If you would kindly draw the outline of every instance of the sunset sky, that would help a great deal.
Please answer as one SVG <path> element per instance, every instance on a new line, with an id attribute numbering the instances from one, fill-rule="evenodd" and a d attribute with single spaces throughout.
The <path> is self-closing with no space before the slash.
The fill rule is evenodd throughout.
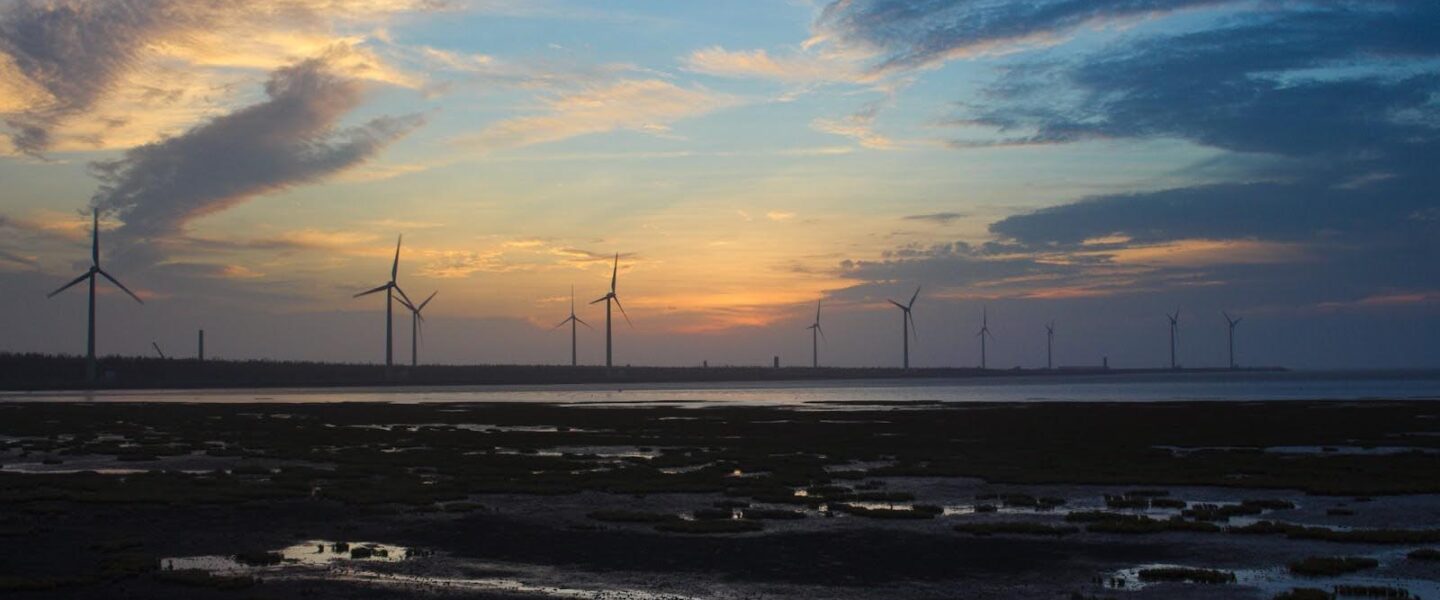
<path id="1" fill-rule="evenodd" d="M 142 307 L 102 284 L 99 352 L 146 355 L 153 340 L 173 355 L 193 355 L 195 329 L 205 328 L 212 357 L 383 361 L 383 296 L 350 297 L 386 281 L 397 234 L 404 234 L 399 283 L 413 298 L 440 290 L 428 314 L 422 359 L 428 362 L 568 363 L 569 335 L 550 329 L 567 315 L 572 284 L 582 306 L 581 362 L 603 361 L 603 306 L 584 304 L 606 293 L 612 256 L 620 254 L 619 295 L 635 325 L 616 327 L 616 362 L 658 365 L 808 363 L 814 302 L 824 298 L 822 362 L 834 365 L 897 365 L 901 314 L 887 303 L 924 286 L 916 306 L 915 366 L 977 366 L 981 308 L 991 313 L 990 366 L 1044 366 L 1044 322 L 1057 321 L 1056 363 L 1154 367 L 1168 362 L 1165 312 L 1181 310 L 1181 358 L 1188 367 L 1225 364 L 1225 310 L 1239 316 L 1239 362 L 1307 367 L 1440 367 L 1440 3 L 1183 0 L 903 0 L 648 2 L 541 0 L 0 0 L 0 351 L 84 352 L 84 290 L 44 297 L 88 267 L 89 209 L 101 208 L 103 265 L 147 301 Z M 397 356 L 409 357 L 409 320 L 397 317 Z"/>

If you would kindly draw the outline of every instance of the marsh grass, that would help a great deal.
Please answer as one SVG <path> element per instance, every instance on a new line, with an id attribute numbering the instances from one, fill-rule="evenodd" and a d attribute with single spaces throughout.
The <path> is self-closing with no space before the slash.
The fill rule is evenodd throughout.
<path id="1" fill-rule="evenodd" d="M 1336 576 L 1379 567 L 1379 561 L 1375 559 L 1366 557 L 1346 557 L 1312 556 L 1298 561 L 1292 562 L 1287 565 L 1288 570 L 1295 574 L 1305 576 Z"/>
<path id="2" fill-rule="evenodd" d="M 1236 577 L 1233 572 L 1209 569 L 1185 567 L 1158 567 L 1154 568 L 1142 569 L 1137 573 L 1140 580 L 1148 582 L 1183 582 L 1209 584 L 1219 584 L 1232 583 L 1236 581 Z"/>
<path id="3" fill-rule="evenodd" d="M 1276 595 L 1272 600 L 1334 600 L 1334 595 L 1324 590 L 1313 588 L 1293 588 L 1290 590 Z"/>
<path id="4" fill-rule="evenodd" d="M 586 514 L 591 519 L 606 522 L 629 523 L 657 523 L 678 520 L 678 516 L 672 514 L 643 511 L 623 510 L 597 510 Z"/>
<path id="5" fill-rule="evenodd" d="M 692 521 L 678 520 L 662 522 L 656 525 L 656 529 L 663 532 L 674 533 L 707 534 L 722 534 L 756 532 L 764 529 L 763 523 L 756 521 L 737 519 L 726 519 L 722 520 L 698 520 Z"/>
<path id="6" fill-rule="evenodd" d="M 1333 588 L 1337 596 L 1344 597 L 1384 598 L 1405 599 L 1415 598 L 1409 591 L 1403 588 L 1388 586 L 1337 585 Z"/>
<path id="7" fill-rule="evenodd" d="M 1407 558 L 1411 560 L 1424 561 L 1440 561 L 1440 549 L 1432 548 L 1422 548 L 1411 551 L 1407 554 Z"/>
<path id="8" fill-rule="evenodd" d="M 1063 536 L 1080 532 L 1078 527 L 1066 525 L 1055 525 L 1024 521 L 1005 521 L 1003 522 L 975 523 L 964 523 L 958 524 L 953 527 L 956 531 L 973 535 L 986 536 L 997 534 L 1038 535 L 1051 536 Z"/>

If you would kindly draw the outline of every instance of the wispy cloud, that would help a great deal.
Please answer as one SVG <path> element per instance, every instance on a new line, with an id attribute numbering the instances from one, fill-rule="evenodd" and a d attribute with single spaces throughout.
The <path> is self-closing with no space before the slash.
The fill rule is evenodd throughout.
<path id="1" fill-rule="evenodd" d="M 117 212 L 126 223 L 118 232 L 135 249 L 141 241 L 174 237 L 193 219 L 222 210 L 267 193 L 322 179 L 365 161 L 422 123 L 420 117 L 380 117 L 355 128 L 338 129 L 338 120 L 358 106 L 364 96 L 362 83 L 333 71 L 325 59 L 312 59 L 276 71 L 266 86 L 268 100 L 216 118 L 177 137 L 132 149 L 120 159 L 94 164 L 102 185 L 92 201 L 100 209 Z"/>
<path id="2" fill-rule="evenodd" d="M 544 112 L 539 115 L 504 120 L 475 135 L 459 138 L 458 143 L 484 151 L 552 142 L 578 136 L 624 130 L 655 134 L 667 134 L 672 123 L 736 104 L 737 99 L 698 87 L 683 87 L 657 79 L 623 80 L 611 84 L 560 95 L 544 102 Z"/>

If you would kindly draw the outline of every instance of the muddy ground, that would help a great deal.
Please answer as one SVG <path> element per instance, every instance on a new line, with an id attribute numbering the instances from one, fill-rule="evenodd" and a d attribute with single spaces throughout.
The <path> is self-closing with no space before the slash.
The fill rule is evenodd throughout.
<path id="1" fill-rule="evenodd" d="M 1440 402 L 1339 402 L 1110 404 L 814 405 L 811 410 L 673 405 L 583 406 L 501 404 L 328 405 L 0 404 L 0 592 L 38 598 L 391 598 L 395 597 L 766 598 L 1269 598 L 1294 587 L 1364 586 L 1426 597 L 1440 596 L 1440 563 L 1419 550 L 1440 546 Z M 1293 576 L 1285 565 L 1312 556 L 1349 556 L 1376 561 L 1354 573 L 1319 577 Z M 1235 579 L 1222 583 L 1154 582 L 1138 569 L 1163 565 L 1209 570 Z"/>

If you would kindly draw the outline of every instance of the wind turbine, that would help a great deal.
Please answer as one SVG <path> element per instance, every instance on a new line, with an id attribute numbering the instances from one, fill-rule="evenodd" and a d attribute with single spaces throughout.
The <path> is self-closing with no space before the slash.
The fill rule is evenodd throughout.
<path id="1" fill-rule="evenodd" d="M 590 325 L 578 317 L 575 313 L 575 299 L 574 288 L 572 284 L 572 290 L 570 306 L 570 313 L 568 317 L 555 326 L 552 330 L 557 329 L 568 323 L 571 325 L 572 333 L 572 360 L 571 367 L 578 366 L 577 351 L 577 324 L 593 329 Z"/>
<path id="2" fill-rule="evenodd" d="M 398 239 L 390 279 L 387 283 L 372 289 L 354 295 L 355 298 L 383 291 L 387 293 L 385 325 L 386 329 L 385 354 L 387 369 L 393 366 L 393 307 L 394 293 L 398 292 L 408 304 L 409 298 L 396 282 L 398 274 L 398 263 L 400 252 L 401 242 L 403 238 L 403 233 Z"/>
<path id="3" fill-rule="evenodd" d="M 817 309 L 814 323 L 806 328 L 812 331 L 812 368 L 818 368 L 818 347 L 819 339 L 824 337 L 823 331 L 820 321 L 820 315 L 821 301 L 817 300 Z"/>
<path id="4" fill-rule="evenodd" d="M 1235 359 L 1234 336 L 1236 327 L 1244 318 L 1233 318 L 1226 312 L 1221 311 L 1228 325 L 1229 368 L 1234 369 L 1238 367 Z"/>
<path id="5" fill-rule="evenodd" d="M 602 297 L 589 303 L 594 304 L 604 301 L 606 305 L 606 367 L 610 368 L 613 364 L 613 354 L 611 312 L 611 301 L 619 308 L 628 324 L 633 327 L 616 293 L 616 287 L 618 271 L 618 252 L 615 256 L 610 289 L 609 293 Z"/>
<path id="6" fill-rule="evenodd" d="M 902 310 L 902 320 L 903 360 L 902 364 L 904 369 L 909 369 L 909 341 L 911 333 L 913 332 L 918 342 L 918 331 L 915 331 L 912 310 L 921 288 L 918 285 L 916 290 L 908 304 L 901 304 L 894 300 L 888 300 L 894 305 Z"/>
<path id="7" fill-rule="evenodd" d="M 423 318 L 422 311 L 436 295 L 439 291 L 435 291 L 419 305 L 413 305 L 406 299 L 399 300 L 412 314 L 412 366 L 418 366 L 418 340 L 421 334 Z"/>
<path id="8" fill-rule="evenodd" d="M 139 303 L 143 304 L 142 300 L 111 275 L 100 267 L 100 257 L 98 227 L 98 207 L 92 212 L 92 266 L 83 274 L 46 296 L 50 298 L 79 283 L 88 279 L 89 288 L 86 377 L 87 381 L 94 381 L 96 376 L 97 368 L 95 349 L 95 299 L 96 275 L 102 276 L 127 294 Z"/>
<path id="9" fill-rule="evenodd" d="M 1047 370 L 1053 370 L 1053 342 L 1055 333 L 1053 320 L 1045 326 L 1047 333 Z"/>
<path id="10" fill-rule="evenodd" d="M 986 345 L 987 337 L 992 339 L 995 337 L 990 332 L 988 328 L 988 308 L 982 308 L 982 327 L 976 334 L 980 338 L 981 354 L 981 370 L 987 369 L 987 362 Z"/>
<path id="11" fill-rule="evenodd" d="M 1178 329 L 1179 310 L 1177 306 L 1175 313 L 1166 315 L 1169 321 L 1170 345 L 1170 368 L 1173 370 L 1178 368 L 1176 353 L 1176 341 Z"/>

